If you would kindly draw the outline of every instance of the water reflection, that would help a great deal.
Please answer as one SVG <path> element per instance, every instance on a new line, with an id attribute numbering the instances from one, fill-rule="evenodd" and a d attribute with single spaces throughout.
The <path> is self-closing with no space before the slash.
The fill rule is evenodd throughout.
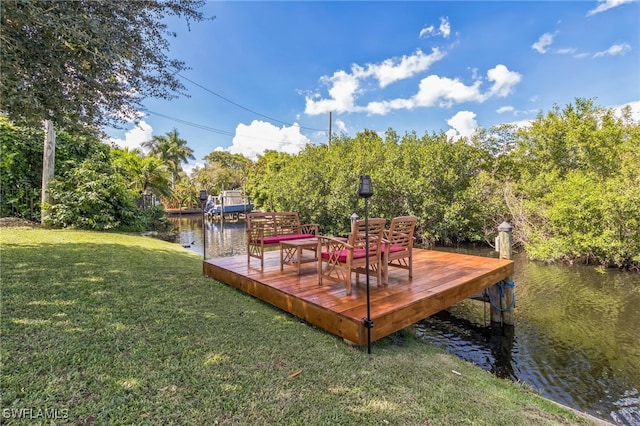
<path id="1" fill-rule="evenodd" d="M 175 226 L 180 230 L 178 242 L 187 248 L 201 254 L 205 254 L 207 258 L 232 256 L 246 253 L 245 231 L 246 227 L 243 221 L 227 221 L 223 222 L 207 220 L 203 229 L 203 221 L 201 215 L 184 215 L 179 217 L 172 217 L 171 219 Z M 206 247 L 205 247 L 202 240 L 206 241 Z M 203 252 L 203 248 L 206 248 L 206 252 Z"/>
<path id="2" fill-rule="evenodd" d="M 414 327 L 424 340 L 437 345 L 501 377 L 525 383 L 550 399 L 615 423 L 640 426 L 640 275 L 613 271 L 601 273 L 595 268 L 586 266 L 547 266 L 528 261 L 520 254 L 516 259 L 515 281 L 517 301 L 515 328 L 491 328 L 488 306 L 481 302 L 467 300 L 419 323 Z M 180 243 L 199 253 L 203 252 L 203 236 L 206 241 L 206 258 L 246 254 L 244 222 L 207 222 L 203 230 L 201 216 L 173 218 L 180 231 Z M 497 255 L 489 248 L 468 249 L 454 251 L 489 257 Z"/>

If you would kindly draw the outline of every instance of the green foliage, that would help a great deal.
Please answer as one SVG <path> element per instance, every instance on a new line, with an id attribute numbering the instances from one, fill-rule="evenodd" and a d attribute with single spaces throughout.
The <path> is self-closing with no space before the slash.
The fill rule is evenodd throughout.
<path id="1" fill-rule="evenodd" d="M 0 202 L 0 216 L 14 216 L 36 221 L 40 219 L 40 190 L 42 177 L 42 131 L 38 132 L 16 126 L 5 117 L 0 115 L 0 189 L 1 193 Z"/>
<path id="2" fill-rule="evenodd" d="M 640 261 L 640 193 L 637 189 L 640 182 L 640 125 L 631 119 L 628 110 L 620 117 L 616 117 L 613 111 L 595 107 L 592 101 L 577 99 L 575 105 L 569 105 L 562 110 L 556 107 L 544 117 L 541 113 L 531 127 L 520 131 L 512 159 L 516 167 L 513 176 L 515 180 L 514 194 L 510 207 L 515 227 L 531 258 L 549 261 L 562 260 L 570 262 L 585 262 L 630 267 Z"/>
<path id="3" fill-rule="evenodd" d="M 186 163 L 190 159 L 196 159 L 193 155 L 193 150 L 187 146 L 187 141 L 179 137 L 179 132 L 175 128 L 164 136 L 154 136 L 150 141 L 142 142 L 142 147 L 149 149 L 149 155 L 156 158 L 170 171 L 172 180 L 172 188 L 178 180 L 182 171 L 182 163 Z"/>
<path id="4" fill-rule="evenodd" d="M 170 199 L 163 199 L 163 203 L 165 207 L 174 208 L 191 208 L 199 206 L 199 190 L 195 187 L 194 182 L 185 176 L 176 184 Z"/>
<path id="5" fill-rule="evenodd" d="M 204 157 L 205 161 L 211 165 L 240 172 L 241 174 L 245 174 L 247 169 L 253 162 L 241 154 L 234 154 L 223 151 L 215 151 Z"/>
<path id="6" fill-rule="evenodd" d="M 63 176 L 52 181 L 50 187 L 52 202 L 48 224 L 55 227 L 72 227 L 82 229 L 101 230 L 136 227 L 138 210 L 135 203 L 136 194 L 128 188 L 125 179 L 113 169 L 108 155 L 97 154 L 65 172 Z"/>
<path id="7" fill-rule="evenodd" d="M 171 194 L 171 173 L 168 167 L 159 159 L 153 156 L 144 156 L 137 150 L 130 151 L 127 149 L 112 149 L 113 164 L 116 170 L 124 176 L 129 184 L 129 188 L 137 194 L 147 193 L 149 191 L 156 195 L 169 197 Z"/>
<path id="8" fill-rule="evenodd" d="M 523 245 L 532 258 L 546 260 L 582 261 L 633 268 L 640 262 L 640 158 L 640 125 L 632 119 L 629 109 L 618 117 L 613 111 L 595 106 L 591 100 L 579 99 L 562 109 L 556 106 L 545 115 L 540 114 L 530 127 L 518 128 L 512 125 L 504 125 L 485 130 L 481 129 L 470 139 L 450 140 L 442 133 L 419 137 L 413 132 L 400 137 L 390 128 L 383 138 L 368 129 L 352 138 L 344 135 L 334 138 L 330 145 L 309 146 L 295 156 L 267 151 L 251 169 L 248 188 L 257 207 L 266 210 L 296 210 L 305 221 L 319 223 L 324 233 L 338 235 L 348 232 L 350 214 L 364 215 L 363 202 L 356 195 L 359 175 L 367 174 L 372 177 L 375 192 L 369 203 L 370 217 L 391 217 L 410 214 L 419 217 L 417 233 L 422 243 L 439 244 L 492 240 L 499 223 L 509 220 L 514 226 L 514 241 Z"/>
<path id="9" fill-rule="evenodd" d="M 297 210 L 304 220 L 322 225 L 323 232 L 338 235 L 348 232 L 352 212 L 364 217 L 364 203 L 356 194 L 360 174 L 369 174 L 374 182 L 374 195 L 370 200 L 369 211 L 370 217 L 391 217 L 410 214 L 421 218 L 419 232 L 426 242 L 450 243 L 460 241 L 484 239 L 484 221 L 486 195 L 478 186 L 485 152 L 462 141 L 451 142 L 442 134 L 417 138 L 415 134 L 407 134 L 401 140 L 390 128 L 383 139 L 374 132 L 366 130 L 351 138 L 344 136 L 333 139 L 330 145 L 308 146 L 296 156 L 268 153 L 259 158 L 250 180 L 251 196 L 257 207 L 267 210 Z"/>
<path id="10" fill-rule="evenodd" d="M 603 182 L 590 175 L 580 171 L 568 173 L 565 180 L 557 182 L 550 192 L 537 203 L 530 216 L 534 225 L 530 232 L 527 250 L 532 258 L 550 261 L 556 260 L 577 261 L 625 266 L 640 260 L 640 196 L 636 188 L 622 186 L 617 178 Z"/>
<path id="11" fill-rule="evenodd" d="M 26 122 L 36 126 L 46 119 L 54 121 L 56 127 L 94 134 L 100 126 L 122 123 L 141 107 L 141 100 L 147 97 L 171 98 L 184 89 L 176 74 L 187 67 L 183 62 L 168 58 L 169 42 L 165 37 L 169 35 L 166 18 L 172 16 L 184 17 L 190 22 L 204 19 L 198 9 L 205 3 L 201 0 L 149 1 L 124 2 L 112 0 L 100 1 L 28 1 L 7 0 L 0 2 L 0 41 L 3 51 L 0 63 L 0 89 L 1 111 L 16 122 Z"/>
<path id="12" fill-rule="evenodd" d="M 205 163 L 204 167 L 196 169 L 193 174 L 195 183 L 202 189 L 206 189 L 209 194 L 216 194 L 223 190 L 243 188 L 248 180 L 248 173 L 253 163 L 251 160 L 240 154 L 233 154 L 223 151 L 215 151 L 204 157 Z"/>
<path id="13" fill-rule="evenodd" d="M 281 181 L 280 176 L 281 171 L 294 156 L 286 153 L 270 150 L 266 150 L 263 155 L 258 156 L 258 160 L 254 164 L 251 169 L 247 183 L 247 192 L 257 208 L 269 211 L 274 211 L 283 209 L 278 200 L 280 196 L 279 190 Z"/>
<path id="14" fill-rule="evenodd" d="M 141 231 L 151 231 L 166 232 L 173 229 L 173 224 L 167 215 L 164 209 L 160 206 L 155 206 L 143 209 L 137 212 L 136 217 L 136 221 L 128 227 L 121 227 L 120 230 Z"/>
<path id="15" fill-rule="evenodd" d="M 40 218 L 40 208 L 42 173 L 43 142 L 44 134 L 40 128 L 18 126 L 9 121 L 6 117 L 0 116 L 0 142 L 1 146 L 0 167 L 0 185 L 2 192 L 0 203 L 0 210 L 1 216 L 15 216 L 39 222 Z M 86 158 L 99 153 L 106 155 L 110 148 L 95 137 L 73 135 L 66 132 L 59 132 L 56 136 L 57 141 L 55 173 L 57 178 L 64 175 L 69 169 Z"/>

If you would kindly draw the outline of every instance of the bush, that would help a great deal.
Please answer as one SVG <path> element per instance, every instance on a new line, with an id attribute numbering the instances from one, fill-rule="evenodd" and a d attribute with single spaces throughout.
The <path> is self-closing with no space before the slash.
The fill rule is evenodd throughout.
<path id="1" fill-rule="evenodd" d="M 138 218 L 139 210 L 135 203 L 136 195 L 128 189 L 124 178 L 112 169 L 108 156 L 103 153 L 98 153 L 91 158 L 83 161 L 78 165 L 67 170 L 62 177 L 53 180 L 50 185 L 52 204 L 49 208 L 49 216 L 45 224 L 56 227 L 72 227 L 82 229 L 101 230 L 131 228 L 136 228 L 140 227 Z"/>

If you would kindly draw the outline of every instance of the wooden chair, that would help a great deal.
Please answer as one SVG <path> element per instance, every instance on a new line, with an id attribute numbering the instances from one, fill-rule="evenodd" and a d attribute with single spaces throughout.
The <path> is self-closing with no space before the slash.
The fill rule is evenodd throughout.
<path id="1" fill-rule="evenodd" d="M 385 284 L 388 284 L 388 267 L 395 267 L 408 270 L 409 278 L 412 279 L 412 253 L 414 237 L 414 233 L 417 222 L 417 218 L 413 216 L 401 216 L 396 217 L 391 220 L 389 229 L 384 231 L 383 235 L 382 256 L 382 264 L 383 280 Z"/>
<path id="2" fill-rule="evenodd" d="M 373 218 L 368 220 L 369 251 L 367 255 L 366 244 L 365 220 L 359 220 L 354 224 L 354 228 L 346 240 L 322 236 L 318 237 L 318 276 L 319 286 L 323 285 L 323 279 L 345 284 L 347 295 L 351 295 L 351 283 L 352 273 L 356 271 L 356 284 L 359 284 L 359 273 L 366 273 L 367 256 L 369 260 L 369 272 L 375 274 L 378 286 L 382 281 L 382 236 L 387 220 L 383 218 Z"/>

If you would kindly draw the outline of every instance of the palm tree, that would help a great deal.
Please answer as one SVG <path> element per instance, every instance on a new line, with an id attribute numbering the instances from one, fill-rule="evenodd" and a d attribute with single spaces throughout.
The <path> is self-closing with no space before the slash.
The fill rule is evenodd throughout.
<path id="1" fill-rule="evenodd" d="M 167 167 L 171 172 L 172 176 L 172 188 L 174 188 L 182 168 L 182 163 L 186 163 L 190 159 L 195 159 L 192 149 L 187 146 L 186 140 L 180 138 L 177 130 L 175 128 L 164 136 L 155 136 L 149 141 L 144 142 L 140 145 L 144 148 L 149 149 L 149 154 L 159 158 Z"/>
<path id="2" fill-rule="evenodd" d="M 129 178 L 129 185 L 132 190 L 141 195 L 150 192 L 158 196 L 170 197 L 172 191 L 171 184 L 171 173 L 165 164 L 163 164 L 159 158 L 151 156 L 145 156 L 137 149 L 131 150 L 125 148 L 114 150 L 116 166 Z"/>

